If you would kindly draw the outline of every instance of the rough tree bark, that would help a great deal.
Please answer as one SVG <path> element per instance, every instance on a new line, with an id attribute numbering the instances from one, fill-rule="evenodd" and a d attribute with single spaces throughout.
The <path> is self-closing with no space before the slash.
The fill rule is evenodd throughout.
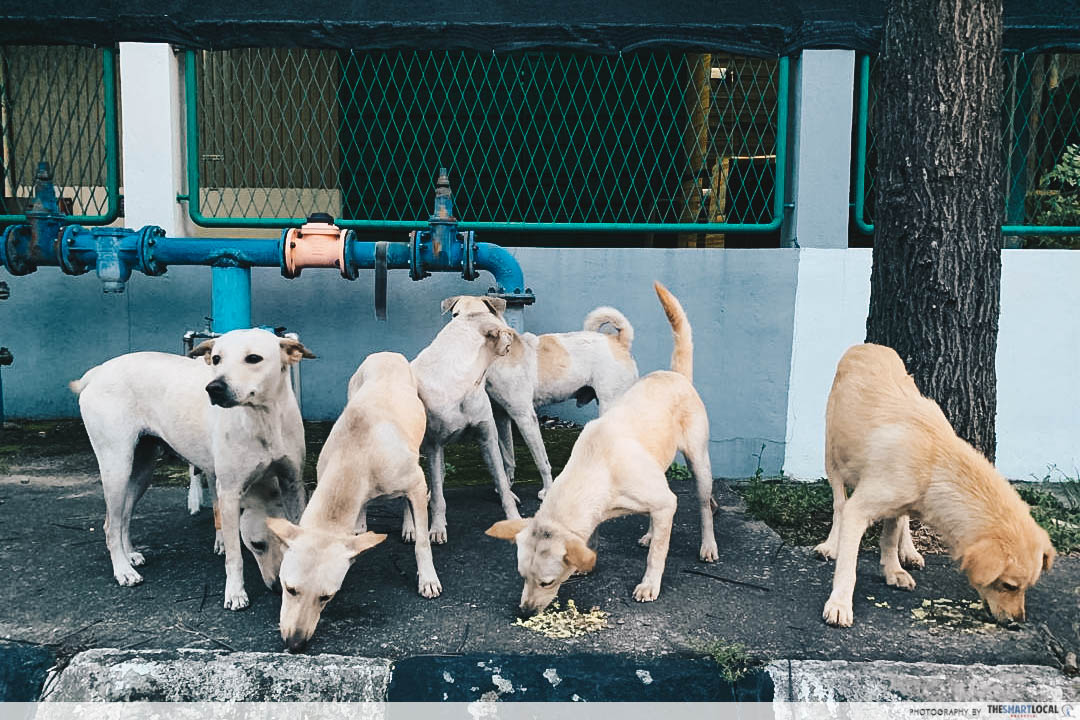
<path id="1" fill-rule="evenodd" d="M 1000 107 L 1002 88 L 1002 0 L 890 0 L 886 23 L 877 134 L 876 221 L 867 341 L 890 346 L 898 352 L 923 393 L 937 401 L 959 435 L 993 460 L 995 452 L 996 373 L 995 365 L 1000 299 L 1001 225 L 1004 207 Z"/>

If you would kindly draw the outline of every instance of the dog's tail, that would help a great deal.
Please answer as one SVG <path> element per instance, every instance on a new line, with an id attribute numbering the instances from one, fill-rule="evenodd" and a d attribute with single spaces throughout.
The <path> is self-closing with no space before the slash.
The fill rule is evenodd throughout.
<path id="1" fill-rule="evenodd" d="M 87 371 L 80 379 L 72 381 L 68 384 L 71 391 L 77 395 L 79 395 L 86 387 L 92 379 L 92 377 L 97 368 L 95 367 Z"/>
<path id="2" fill-rule="evenodd" d="M 607 306 L 602 306 L 594 309 L 585 318 L 583 327 L 584 331 L 598 331 L 605 324 L 611 325 L 616 330 L 618 340 L 629 353 L 634 337 L 634 329 L 626 317 L 617 309 Z"/>
<path id="3" fill-rule="evenodd" d="M 691 327 L 685 312 L 678 299 L 659 282 L 654 282 L 654 288 L 671 326 L 674 340 L 674 348 L 671 360 L 671 369 L 692 381 L 693 361 L 693 348 Z"/>

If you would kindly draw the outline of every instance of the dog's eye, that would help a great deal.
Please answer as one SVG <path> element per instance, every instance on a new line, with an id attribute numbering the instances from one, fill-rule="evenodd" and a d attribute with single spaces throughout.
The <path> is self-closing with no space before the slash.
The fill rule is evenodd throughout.
<path id="1" fill-rule="evenodd" d="M 212 363 L 213 365 L 217 365 L 219 364 L 221 359 L 220 355 L 216 355 L 212 356 Z"/>
<path id="2" fill-rule="evenodd" d="M 319 602 L 324 604 L 328 602 L 332 597 L 332 595 L 323 595 L 319 597 Z"/>
<path id="3" fill-rule="evenodd" d="M 262 356 L 255 354 L 250 354 L 245 357 L 245 362 L 249 364 L 257 364 L 263 360 Z"/>
<path id="4" fill-rule="evenodd" d="M 554 584 L 554 580 L 549 581 L 545 582 L 540 582 L 539 585 L 542 588 L 549 588 Z"/>
<path id="5" fill-rule="evenodd" d="M 250 544 L 253 551 L 259 552 L 264 552 L 267 548 L 267 543 L 264 541 L 253 541 Z"/>
<path id="6" fill-rule="evenodd" d="M 1017 584 L 1006 582 L 1002 582 L 1001 585 L 1002 589 L 1006 592 L 1014 592 L 1020 589 Z"/>
<path id="7" fill-rule="evenodd" d="M 284 588 L 289 595 L 295 596 L 298 594 L 297 590 L 294 588 L 286 585 Z"/>

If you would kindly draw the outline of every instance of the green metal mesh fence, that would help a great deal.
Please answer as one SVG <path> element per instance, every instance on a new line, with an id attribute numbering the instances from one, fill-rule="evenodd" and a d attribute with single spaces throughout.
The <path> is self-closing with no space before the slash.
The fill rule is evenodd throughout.
<path id="1" fill-rule="evenodd" d="M 1005 57 L 1005 77 L 1002 101 L 1002 123 L 1005 171 L 1005 234 L 1029 236 L 1028 245 L 1075 244 L 1061 237 L 1075 234 L 1080 240 L 1080 54 L 1045 53 L 1041 54 L 1010 54 Z M 863 57 L 861 61 L 857 97 L 861 107 L 856 116 L 855 216 L 861 231 L 873 233 L 874 201 L 873 185 L 876 166 L 874 122 L 880 73 L 878 58 Z"/>
<path id="2" fill-rule="evenodd" d="M 415 226 L 430 214 L 432 189 L 439 167 L 448 167 L 455 192 L 455 214 L 470 228 L 552 230 L 749 230 L 776 228 L 782 215 L 783 163 L 788 63 L 718 54 L 637 53 L 613 56 L 543 53 L 500 55 L 465 52 L 349 52 L 246 48 L 232 51 L 187 53 L 187 65 L 189 144 L 188 170 L 190 213 L 199 224 L 222 226 L 278 226 L 323 209 L 353 227 Z"/>
<path id="3" fill-rule="evenodd" d="M 39 161 L 49 162 L 62 211 L 72 221 L 88 224 L 109 223 L 118 216 L 120 172 L 115 50 L 67 46 L 0 46 L 0 222 L 24 221 Z"/>

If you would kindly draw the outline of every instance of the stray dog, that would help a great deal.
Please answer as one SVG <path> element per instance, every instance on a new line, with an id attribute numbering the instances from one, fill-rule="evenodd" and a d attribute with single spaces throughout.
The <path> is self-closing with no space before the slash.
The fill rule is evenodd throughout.
<path id="1" fill-rule="evenodd" d="M 485 310 L 481 313 L 459 314 L 444 326 L 429 346 L 420 352 L 411 364 L 419 395 L 427 411 L 427 425 L 421 452 L 428 458 L 431 486 L 431 523 L 429 531 L 431 541 L 440 544 L 447 540 L 444 492 L 444 446 L 461 436 L 469 427 L 477 430 L 484 460 L 494 479 L 507 518 L 518 518 L 517 499 L 512 492 L 500 457 L 499 442 L 490 400 L 484 388 L 485 375 L 494 359 L 508 353 L 514 333 L 501 318 Z M 406 509 L 405 526 L 412 524 Z M 358 523 L 358 529 L 365 527 L 362 516 Z"/>
<path id="2" fill-rule="evenodd" d="M 575 444 L 567 464 L 546 495 L 534 519 L 502 520 L 488 529 L 487 535 L 517 543 L 518 569 L 525 582 L 519 608 L 523 616 L 543 611 L 556 596 L 560 586 L 574 571 L 589 572 L 595 566 L 596 554 L 586 543 L 601 521 L 631 513 L 650 515 L 650 531 L 640 542 L 649 546 L 646 573 L 632 595 L 639 602 L 653 601 L 659 594 L 676 506 L 676 495 L 669 489 L 665 472 L 678 451 L 682 451 L 696 480 L 701 522 L 700 560 L 712 562 L 719 558 L 713 528 L 712 475 L 708 451 L 709 429 L 706 410 L 692 383 L 692 341 L 690 324 L 680 303 L 662 284 L 653 284 L 673 330 L 674 345 L 670 371 L 656 371 L 639 380 L 601 417 L 588 423 Z"/>
<path id="3" fill-rule="evenodd" d="M 298 518 L 306 502 L 301 476 L 305 453 L 303 424 L 288 375 L 288 366 L 312 354 L 296 339 L 280 339 L 264 329 L 236 330 L 196 346 L 191 356 L 205 358 L 203 362 L 166 353 L 140 352 L 120 356 L 90 370 L 70 386 L 78 394 L 82 417 L 99 464 L 107 510 L 106 537 L 116 580 L 121 585 L 135 585 L 143 579 L 133 568 L 144 563 L 142 554 L 134 551 L 128 534 L 133 508 L 149 484 L 159 441 L 163 441 L 189 463 L 201 469 L 217 493 L 226 561 L 225 609 L 238 610 L 250 604 L 243 584 L 243 562 L 241 552 L 241 499 L 251 487 L 273 482 L 254 491 L 266 500 L 277 498 L 286 517 Z M 265 523 L 265 511 L 260 519 L 254 516 L 243 526 L 252 528 L 246 538 L 268 588 L 276 584 L 282 552 L 274 536 L 254 526 Z"/>
<path id="4" fill-rule="evenodd" d="M 291 652 L 302 652 L 315 629 L 324 606 L 340 589 L 346 572 L 357 555 L 383 541 L 386 535 L 367 532 L 357 535 L 352 532 L 361 511 L 370 498 L 406 495 L 412 512 L 420 594 L 430 599 L 439 595 L 442 588 L 433 564 L 428 532 L 427 485 L 419 461 L 419 450 L 426 427 L 425 410 L 417 394 L 415 377 L 404 355 L 384 352 L 368 356 L 350 380 L 347 405 L 329 435 L 318 460 L 318 485 L 297 527 L 285 519 L 269 518 L 268 525 L 287 547 L 281 567 L 283 593 L 280 620 L 280 634 Z"/>
<path id="5" fill-rule="evenodd" d="M 837 559 L 832 591 L 822 613 L 827 624 L 845 627 L 853 623 L 852 601 L 860 540 L 870 522 L 884 519 L 880 543 L 880 560 L 887 584 L 913 590 L 916 582 L 901 565 L 901 560 L 921 568 L 923 561 L 912 544 L 907 515 L 915 512 L 939 533 L 995 619 L 1003 621 L 1025 620 L 1025 591 L 1052 565 L 1056 553 L 1046 531 L 1032 519 L 1029 507 L 986 458 L 958 436 L 936 403 L 922 396 L 897 353 L 889 347 L 865 343 L 851 348 L 841 358 L 827 403 L 825 461 L 834 501 L 833 523 L 827 540 L 814 549 L 824 557 Z"/>
<path id="6" fill-rule="evenodd" d="M 596 308 L 586 316 L 583 331 L 539 335 L 514 333 L 510 351 L 493 362 L 487 375 L 486 390 L 495 403 L 493 407 L 504 467 L 509 480 L 513 482 L 516 467 L 511 421 L 516 424 L 531 454 L 543 481 L 542 497 L 552 483 L 552 473 L 535 410 L 536 406 L 557 403 L 576 397 L 579 408 L 595 398 L 600 415 L 638 379 L 638 370 L 630 350 L 635 331 L 624 315 L 616 309 L 604 306 Z M 489 312 L 501 318 L 507 304 L 502 299 L 480 296 L 456 296 L 443 301 L 443 313 L 450 311 L 454 315 Z M 598 332 L 606 324 L 617 330 L 615 335 Z"/>

